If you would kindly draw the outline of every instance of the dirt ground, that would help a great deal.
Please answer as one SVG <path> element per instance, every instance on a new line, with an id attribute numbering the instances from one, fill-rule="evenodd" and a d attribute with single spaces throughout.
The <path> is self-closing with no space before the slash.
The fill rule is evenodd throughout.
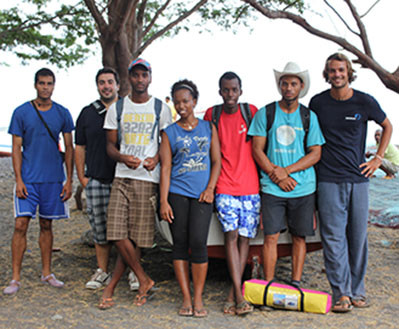
<path id="1" fill-rule="evenodd" d="M 143 258 L 144 267 L 160 289 L 155 297 L 143 307 L 135 307 L 132 302 L 135 294 L 129 291 L 126 279 L 122 280 L 116 290 L 114 298 L 115 306 L 109 310 L 101 311 L 96 307 L 102 291 L 91 291 L 84 288 L 85 283 L 92 274 L 96 264 L 94 249 L 81 242 L 81 236 L 89 227 L 85 214 L 75 209 L 74 202 L 71 202 L 71 219 L 55 222 L 54 229 L 55 234 L 54 247 L 60 250 L 53 253 L 53 272 L 66 283 L 64 289 L 57 289 L 40 284 L 40 251 L 37 244 L 38 230 L 37 220 L 32 221 L 28 236 L 28 248 L 23 262 L 22 287 L 15 296 L 0 295 L 0 328 L 174 328 L 340 328 L 349 326 L 353 328 L 398 328 L 399 298 L 397 294 L 399 266 L 399 257 L 398 230 L 369 227 L 369 244 L 370 254 L 366 285 L 372 305 L 369 309 L 356 309 L 350 313 L 341 315 L 332 313 L 325 315 L 276 310 L 272 311 L 263 311 L 256 309 L 254 313 L 244 317 L 222 315 L 221 309 L 229 286 L 228 274 L 224 260 L 210 260 L 204 300 L 209 316 L 203 319 L 183 318 L 178 316 L 177 311 L 180 304 L 180 295 L 177 283 L 174 277 L 169 246 L 157 235 L 156 247 L 145 251 Z M 0 286 L 2 290 L 9 282 L 11 275 L 10 241 L 13 229 L 12 208 L 12 178 L 2 175 L 0 179 L 0 209 L 2 238 L 0 242 Z M 329 292 L 329 286 L 325 276 L 321 250 L 307 255 L 302 284 L 304 288 L 321 290 Z M 277 277 L 288 280 L 290 272 L 290 258 L 279 259 Z M 115 252 L 112 253 L 111 264 L 115 259 Z"/>

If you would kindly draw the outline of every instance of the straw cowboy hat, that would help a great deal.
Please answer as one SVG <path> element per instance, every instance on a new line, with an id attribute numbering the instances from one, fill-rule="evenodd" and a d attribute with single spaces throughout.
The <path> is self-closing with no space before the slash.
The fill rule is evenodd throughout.
<path id="1" fill-rule="evenodd" d="M 305 96 L 309 90 L 310 82 L 309 74 L 307 70 L 303 71 L 300 69 L 299 65 L 294 62 L 288 62 L 284 68 L 285 69 L 281 72 L 274 70 L 275 77 L 278 90 L 281 95 L 280 82 L 281 77 L 289 75 L 292 76 L 296 76 L 303 82 L 304 86 L 299 95 L 299 99 Z"/>

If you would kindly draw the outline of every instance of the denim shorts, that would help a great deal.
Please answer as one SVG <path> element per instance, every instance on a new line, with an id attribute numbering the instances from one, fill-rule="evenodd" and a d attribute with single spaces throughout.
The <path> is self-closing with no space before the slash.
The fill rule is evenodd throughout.
<path id="1" fill-rule="evenodd" d="M 253 238 L 257 235 L 257 227 L 259 223 L 260 213 L 260 197 L 258 194 L 241 196 L 233 196 L 225 194 L 216 194 L 215 201 L 218 218 L 222 226 L 223 232 L 228 232 L 238 230 L 239 235 L 244 237 Z"/>

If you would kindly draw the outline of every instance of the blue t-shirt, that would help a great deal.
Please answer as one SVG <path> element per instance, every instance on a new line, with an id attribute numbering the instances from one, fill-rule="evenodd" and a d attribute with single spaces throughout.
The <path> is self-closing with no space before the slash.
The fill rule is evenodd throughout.
<path id="1" fill-rule="evenodd" d="M 321 159 L 317 166 L 318 181 L 338 183 L 342 182 L 357 183 L 367 182 L 369 180 L 365 176 L 361 174 L 360 164 L 365 162 L 365 146 L 367 134 L 367 121 L 372 120 L 379 124 L 385 120 L 386 116 L 376 100 L 371 96 L 360 91 L 354 90 L 353 96 L 349 99 L 344 101 L 339 101 L 330 96 L 330 90 L 326 90 L 312 98 L 309 106 L 318 116 L 323 133 L 327 143 L 323 146 Z"/>
<path id="2" fill-rule="evenodd" d="M 14 110 L 8 132 L 10 134 L 22 137 L 22 145 L 23 149 L 22 162 L 22 180 L 26 183 L 42 183 L 61 182 L 65 179 L 63 167 L 58 147 L 41 120 L 30 102 L 26 102 Z M 68 110 L 59 104 L 54 102 L 49 111 L 41 111 L 40 113 L 51 131 L 54 137 L 58 139 L 60 132 L 67 133 L 71 133 L 74 128 L 73 120 Z"/>
<path id="3" fill-rule="evenodd" d="M 274 121 L 268 135 L 267 128 L 266 107 L 261 108 L 255 115 L 252 121 L 248 134 L 254 136 L 262 136 L 268 139 L 268 148 L 266 154 L 269 160 L 274 164 L 283 167 L 293 164 L 306 155 L 304 148 L 304 138 L 305 134 L 302 123 L 299 107 L 292 113 L 287 113 L 282 111 L 277 101 Z M 279 197 L 288 198 L 300 197 L 308 195 L 316 191 L 316 177 L 314 167 L 310 167 L 305 170 L 289 174 L 298 183 L 293 191 L 287 192 L 283 191 L 277 184 L 273 183 L 269 177 L 265 172 L 261 171 L 261 186 L 262 192 Z M 307 147 L 324 144 L 325 141 L 320 129 L 316 115 L 310 110 L 310 121 L 309 130 L 307 138 Z"/>
<path id="4" fill-rule="evenodd" d="M 211 167 L 210 152 L 212 133 L 210 122 L 200 119 L 198 124 L 193 130 L 189 131 L 182 128 L 176 123 L 174 123 L 165 129 L 165 133 L 167 134 L 171 148 L 172 154 L 172 165 L 170 181 L 170 192 L 193 198 L 199 198 L 200 194 L 205 190 L 209 182 Z"/>

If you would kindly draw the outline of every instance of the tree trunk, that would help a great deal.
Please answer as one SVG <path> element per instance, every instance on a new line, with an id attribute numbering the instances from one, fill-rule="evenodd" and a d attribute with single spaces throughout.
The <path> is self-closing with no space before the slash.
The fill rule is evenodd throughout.
<path id="1" fill-rule="evenodd" d="M 163 27 L 158 27 L 153 29 L 160 17 L 165 13 L 167 9 L 173 11 L 171 0 L 159 1 L 160 6 L 154 14 L 151 10 L 147 10 L 147 6 L 151 6 L 146 1 L 132 0 L 119 0 L 107 1 L 107 8 L 98 7 L 96 0 L 84 0 L 85 3 L 95 21 L 102 50 L 103 65 L 114 68 L 120 75 L 120 89 L 119 93 L 122 97 L 130 93 L 130 87 L 128 71 L 128 66 L 132 60 L 137 58 L 152 42 L 161 37 L 186 19 L 201 7 L 206 4 L 208 0 L 198 0 L 191 8 L 181 12 Z M 152 15 L 149 21 L 147 16 L 148 12 Z M 184 1 L 179 4 L 183 5 Z"/>

